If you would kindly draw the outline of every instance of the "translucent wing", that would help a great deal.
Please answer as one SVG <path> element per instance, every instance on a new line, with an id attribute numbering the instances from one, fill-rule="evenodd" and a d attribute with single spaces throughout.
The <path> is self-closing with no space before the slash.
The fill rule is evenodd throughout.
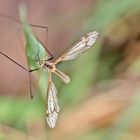
<path id="1" fill-rule="evenodd" d="M 81 38 L 78 42 L 79 43 L 77 43 L 73 46 L 65 53 L 57 59 L 54 63 L 56 64 L 61 61 L 72 60 L 79 56 L 79 55 L 88 49 L 92 47 L 92 46 L 95 42 L 98 36 L 98 32 L 96 31 L 92 31 L 94 32 L 90 32 Z"/>
<path id="2" fill-rule="evenodd" d="M 60 109 L 59 108 L 57 95 L 57 91 L 55 86 L 53 82 L 51 80 L 51 76 L 50 78 L 51 74 L 49 77 L 48 91 L 47 89 L 47 93 L 48 97 L 47 101 L 48 99 L 47 104 L 48 108 L 46 112 L 47 114 L 46 119 L 48 124 L 50 128 L 54 128 L 56 125 L 57 119 L 59 112 Z"/>
<path id="3" fill-rule="evenodd" d="M 70 78 L 65 74 L 61 71 L 57 69 L 56 69 L 54 73 L 61 78 L 63 82 L 67 84 L 68 83 L 70 82 Z"/>

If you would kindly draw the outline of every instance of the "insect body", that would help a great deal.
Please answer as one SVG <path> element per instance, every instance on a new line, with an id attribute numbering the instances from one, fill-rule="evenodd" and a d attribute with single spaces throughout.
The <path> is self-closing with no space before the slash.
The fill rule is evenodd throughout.
<path id="1" fill-rule="evenodd" d="M 50 62 L 45 60 L 37 60 L 37 61 L 44 70 L 45 68 L 48 72 L 48 81 L 47 98 L 47 112 L 46 110 L 47 117 L 46 115 L 47 122 L 50 128 L 54 128 L 56 125 L 57 120 L 60 109 L 59 107 L 57 95 L 57 90 L 53 82 L 51 77 L 53 73 L 60 77 L 61 78 L 63 82 L 68 83 L 70 82 L 70 78 L 65 74 L 56 68 L 56 66 L 59 62 L 68 60 L 72 60 L 79 56 L 82 53 L 91 47 L 95 42 L 98 36 L 98 32 L 96 31 L 94 31 L 87 34 L 83 37 L 74 45 L 67 51 L 55 61 L 54 62 Z"/>

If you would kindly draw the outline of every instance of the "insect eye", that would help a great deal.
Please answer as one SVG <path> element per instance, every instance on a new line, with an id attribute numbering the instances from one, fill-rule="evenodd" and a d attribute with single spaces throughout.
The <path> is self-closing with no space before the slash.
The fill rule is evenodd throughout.
<path id="1" fill-rule="evenodd" d="M 51 66 L 47 64 L 46 66 L 49 67 Z"/>

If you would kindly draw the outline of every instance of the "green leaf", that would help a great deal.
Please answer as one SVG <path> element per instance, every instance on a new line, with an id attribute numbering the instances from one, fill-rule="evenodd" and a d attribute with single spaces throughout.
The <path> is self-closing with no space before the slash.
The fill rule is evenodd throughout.
<path id="1" fill-rule="evenodd" d="M 26 46 L 25 51 L 26 49 L 26 55 L 28 63 L 29 68 L 35 68 L 39 67 L 39 66 L 35 60 L 35 59 L 39 58 L 41 60 L 46 60 L 47 58 L 47 53 L 44 46 L 43 45 L 35 36 L 32 31 L 31 28 L 28 23 L 26 18 L 27 16 L 26 14 L 27 12 L 24 6 L 22 5 L 19 10 L 21 22 L 22 22 L 24 33 L 26 42 Z"/>

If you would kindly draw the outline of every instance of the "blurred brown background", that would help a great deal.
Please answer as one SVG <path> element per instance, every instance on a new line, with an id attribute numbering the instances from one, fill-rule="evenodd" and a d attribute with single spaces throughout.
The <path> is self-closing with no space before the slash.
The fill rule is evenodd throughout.
<path id="1" fill-rule="evenodd" d="M 5 1 L 0 1 L 0 14 L 18 18 L 18 5 L 24 2 L 28 9 L 28 19 L 30 23 L 47 26 L 49 30 L 46 44 L 45 37 L 45 31 L 41 29 L 33 29 L 33 31 L 39 38 L 49 49 L 53 54 L 55 59 L 87 32 L 95 30 L 99 31 L 100 34 L 96 44 L 86 53 L 76 60 L 60 64 L 58 67 L 71 77 L 72 81 L 69 85 L 65 85 L 54 76 L 54 81 L 59 92 L 59 101 L 61 110 L 56 129 L 51 130 L 47 127 L 45 119 L 45 113 L 44 98 L 42 99 L 38 94 L 33 101 L 29 101 L 28 77 L 27 73 L 0 55 L 0 94 L 2 95 L 0 99 L 0 138 L 3 139 L 13 140 L 20 139 L 43 140 L 47 139 L 52 140 L 78 140 L 76 139 L 85 140 L 140 140 L 140 112 L 139 108 L 140 104 L 140 77 L 140 24 L 140 0 L 107 0 L 109 1 L 101 0 L 97 1 L 89 0 L 63 0 L 59 1 L 47 0 L 33 1 L 7 0 Z M 24 49 L 25 41 L 21 25 L 4 18 L 0 18 L 0 50 L 19 62 L 21 64 L 27 67 L 26 59 Z M 42 83 L 46 86 L 48 83 Z M 43 90 L 44 94 L 47 92 Z"/>

